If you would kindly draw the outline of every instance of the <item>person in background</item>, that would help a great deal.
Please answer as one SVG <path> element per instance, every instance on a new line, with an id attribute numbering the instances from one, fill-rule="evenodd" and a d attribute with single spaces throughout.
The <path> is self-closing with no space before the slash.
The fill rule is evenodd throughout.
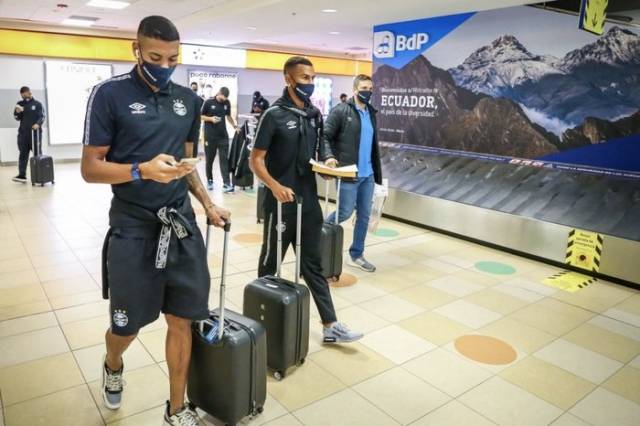
<path id="1" fill-rule="evenodd" d="M 17 143 L 19 152 L 18 169 L 18 175 L 11 179 L 15 182 L 22 183 L 27 183 L 26 173 L 29 156 L 36 138 L 41 141 L 42 135 L 42 125 L 45 119 L 44 109 L 41 103 L 34 99 L 29 87 L 23 86 L 20 90 L 21 99 L 16 105 L 14 109 L 14 118 L 20 122 L 17 137 Z"/>
<path id="2" fill-rule="evenodd" d="M 209 318 L 208 304 L 210 281 L 205 244 L 197 224 L 189 192 L 199 201 L 212 225 L 222 227 L 230 218 L 229 212 L 213 204 L 193 165 L 178 160 L 189 157 L 200 126 L 199 101 L 193 91 L 170 81 L 178 62 L 180 42 L 178 31 L 172 22 L 162 16 L 149 16 L 141 21 L 133 48 L 137 63 L 129 73 L 109 79 L 94 87 L 87 105 L 81 171 L 83 179 L 90 183 L 112 184 L 113 197 L 109 214 L 109 230 L 103 248 L 103 293 L 109 296 L 111 325 L 105 335 L 107 352 L 101 365 L 102 375 L 101 395 L 106 409 L 119 410 L 123 395 L 123 355 L 141 328 L 157 319 L 162 312 L 168 325 L 165 347 L 168 369 L 170 398 L 164 411 L 164 426 L 194 426 L 203 424 L 196 411 L 184 401 L 192 345 L 191 322 Z M 225 392 L 222 388 L 211 392 Z M 131 394 L 133 400 L 141 396 Z"/>
<path id="3" fill-rule="evenodd" d="M 373 89 L 373 83 L 369 76 L 361 74 L 356 77 L 353 84 L 354 96 L 346 102 L 338 105 L 330 112 L 324 127 L 324 160 L 326 165 L 332 167 L 356 164 L 358 169 L 357 179 L 351 181 L 343 179 L 340 192 L 340 205 L 337 219 L 341 223 L 350 218 L 355 209 L 357 213 L 352 246 L 349 251 L 350 257 L 348 264 L 372 273 L 377 268 L 364 258 L 365 241 L 370 217 L 375 184 L 382 184 L 382 175 L 375 116 L 376 110 L 369 104 Z M 335 211 L 326 219 L 330 224 L 335 222 Z"/>
<path id="4" fill-rule="evenodd" d="M 295 56 L 287 60 L 284 66 L 286 86 L 281 97 L 264 114 L 258 126 L 250 159 L 251 168 L 268 189 L 264 201 L 265 220 L 262 246 L 258 268 L 258 277 L 276 274 L 277 256 L 285 254 L 289 245 L 296 241 L 296 208 L 295 197 L 303 197 L 303 216 L 301 234 L 301 272 L 313 296 L 323 324 L 323 343 L 344 343 L 357 341 L 363 337 L 363 333 L 350 330 L 344 323 L 338 322 L 329 286 L 321 271 L 321 255 L 318 244 L 323 226 L 322 210 L 318 201 L 316 179 L 309 161 L 321 147 L 320 140 L 322 117 L 320 111 L 311 105 L 310 99 L 313 92 L 315 74 L 312 63 L 305 57 Z M 282 203 L 284 229 L 282 237 L 283 253 L 276 253 L 278 219 L 276 215 L 278 202 Z"/>
<path id="5" fill-rule="evenodd" d="M 253 99 L 252 104 L 251 113 L 259 115 L 258 116 L 259 119 L 264 112 L 268 109 L 270 105 L 268 101 L 263 97 L 259 91 L 255 91 L 253 95 Z"/>
<path id="6" fill-rule="evenodd" d="M 213 165 L 217 152 L 220 154 L 219 161 L 223 182 L 223 193 L 233 193 L 235 188 L 231 185 L 228 160 L 229 142 L 229 137 L 227 129 L 226 122 L 230 124 L 238 131 L 239 129 L 231 115 L 231 105 L 228 99 L 230 93 L 228 87 L 221 87 L 217 94 L 213 97 L 206 100 L 202 107 L 202 114 L 201 119 L 205 123 L 204 132 L 206 163 L 207 186 L 208 190 L 213 190 L 214 186 L 213 177 Z"/>
<path id="7" fill-rule="evenodd" d="M 340 102 L 342 103 L 346 103 L 348 99 L 348 95 L 344 93 L 343 92 L 340 96 Z"/>
<path id="8" fill-rule="evenodd" d="M 193 142 L 193 157 L 197 157 L 199 153 L 199 147 L 198 149 L 199 144 L 201 131 L 199 131 L 199 136 L 197 140 Z M 191 82 L 190 86 L 192 91 L 197 95 L 198 95 L 198 83 L 194 81 L 195 82 Z M 204 100 L 202 97 L 198 96 L 199 103 L 198 107 L 198 111 L 201 111 Z"/>

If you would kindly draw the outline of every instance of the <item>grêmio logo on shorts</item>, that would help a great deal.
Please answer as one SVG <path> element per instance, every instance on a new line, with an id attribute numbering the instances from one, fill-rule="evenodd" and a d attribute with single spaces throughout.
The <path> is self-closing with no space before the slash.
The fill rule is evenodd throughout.
<path id="1" fill-rule="evenodd" d="M 118 327 L 125 327 L 128 323 L 128 317 L 126 314 L 126 310 L 122 310 L 116 309 L 113 314 L 113 324 Z"/>

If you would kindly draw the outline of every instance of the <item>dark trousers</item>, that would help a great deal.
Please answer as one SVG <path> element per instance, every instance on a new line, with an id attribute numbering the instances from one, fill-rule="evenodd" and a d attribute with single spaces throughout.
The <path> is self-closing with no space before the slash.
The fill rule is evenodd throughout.
<path id="1" fill-rule="evenodd" d="M 208 182 L 213 180 L 213 171 L 212 173 L 213 164 L 218 151 L 220 155 L 219 162 L 224 185 L 230 185 L 230 176 L 228 160 L 229 142 L 228 138 L 215 138 L 209 137 L 205 132 L 205 144 L 206 166 L 206 174 Z"/>
<path id="2" fill-rule="evenodd" d="M 19 176 L 26 177 L 27 167 L 28 162 L 30 153 L 32 149 L 33 142 L 31 137 L 35 136 L 35 132 L 30 129 L 20 130 L 18 134 L 17 141 L 18 148 L 19 152 L 18 167 L 19 171 Z M 42 131 L 38 130 L 40 138 L 42 137 Z"/>
<path id="3" fill-rule="evenodd" d="M 317 208 L 303 213 L 301 241 L 301 273 L 310 290 L 315 302 L 323 324 L 331 323 L 337 320 L 329 286 L 321 271 L 321 256 L 318 243 L 320 239 L 323 221 L 322 212 L 318 203 Z M 264 223 L 263 243 L 259 261 L 258 276 L 275 275 L 277 268 L 277 215 L 275 211 L 266 211 L 266 217 Z M 296 237 L 296 213 L 283 215 L 283 220 L 285 227 L 282 237 L 282 259 L 290 244 L 295 247 Z"/>

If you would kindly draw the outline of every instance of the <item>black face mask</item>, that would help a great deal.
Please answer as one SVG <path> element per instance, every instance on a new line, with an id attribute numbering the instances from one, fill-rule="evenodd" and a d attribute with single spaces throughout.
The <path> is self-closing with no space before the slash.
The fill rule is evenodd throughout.
<path id="1" fill-rule="evenodd" d="M 359 100 L 368 105 L 372 96 L 372 91 L 367 91 L 363 90 L 358 92 L 358 96 L 357 94 Z"/>

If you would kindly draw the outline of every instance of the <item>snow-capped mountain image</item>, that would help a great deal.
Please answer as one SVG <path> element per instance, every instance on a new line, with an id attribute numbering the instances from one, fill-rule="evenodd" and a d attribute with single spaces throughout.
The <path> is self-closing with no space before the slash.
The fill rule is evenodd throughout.
<path id="1" fill-rule="evenodd" d="M 614 27 L 594 42 L 569 52 L 562 58 L 530 52 L 514 35 L 505 35 L 472 53 L 462 64 L 449 70 L 456 83 L 476 93 L 507 97 L 521 104 L 525 111 L 531 112 L 530 118 L 539 124 L 548 127 L 549 123 L 554 123 L 553 131 L 558 135 L 570 127 L 580 125 L 588 116 L 612 121 L 635 113 L 640 107 L 640 37 L 630 30 Z"/>

